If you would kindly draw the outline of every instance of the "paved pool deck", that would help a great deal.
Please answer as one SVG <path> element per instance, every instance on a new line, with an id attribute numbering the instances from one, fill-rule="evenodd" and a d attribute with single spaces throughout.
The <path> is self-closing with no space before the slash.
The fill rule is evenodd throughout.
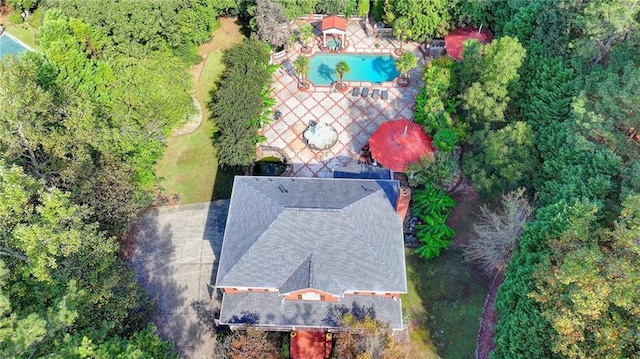
<path id="1" fill-rule="evenodd" d="M 408 73 L 411 83 L 409 87 L 400 87 L 394 82 L 375 84 L 364 82 L 352 82 L 347 92 L 342 93 L 329 86 L 312 86 L 308 92 L 298 91 L 298 80 L 293 72 L 282 69 L 275 73 L 273 86 L 276 103 L 274 107 L 282 113 L 281 117 L 264 126 L 261 132 L 268 140 L 260 145 L 276 147 L 283 150 L 292 162 L 294 176 L 309 177 L 330 177 L 332 169 L 357 161 L 362 147 L 380 124 L 391 120 L 403 118 L 412 119 L 415 99 L 422 85 L 420 69 L 428 60 L 418 48 L 418 43 L 405 43 L 402 50 L 412 52 L 418 58 L 419 66 Z M 374 38 L 368 35 L 362 21 L 348 21 L 346 52 L 364 53 L 368 54 L 381 53 L 391 54 L 399 45 L 398 40 L 386 38 Z M 320 122 L 331 126 L 338 131 L 338 142 L 332 147 L 323 151 L 312 150 L 305 142 L 302 135 L 311 121 Z M 278 61 L 282 63 L 291 62 L 301 54 L 301 43 Z M 318 43 L 322 38 L 319 34 L 318 20 L 312 22 L 317 36 L 313 43 L 312 54 L 320 51 Z M 352 96 L 351 91 L 354 86 L 370 88 L 368 97 Z M 389 95 L 387 100 L 375 99 L 371 96 L 373 89 L 387 90 Z M 294 26 L 298 26 L 305 21 L 297 20 Z"/>

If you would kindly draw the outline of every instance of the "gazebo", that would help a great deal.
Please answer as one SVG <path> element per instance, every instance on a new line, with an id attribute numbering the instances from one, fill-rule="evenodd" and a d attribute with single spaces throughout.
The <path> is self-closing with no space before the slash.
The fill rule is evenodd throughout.
<path id="1" fill-rule="evenodd" d="M 344 18 L 337 16 L 334 15 L 323 18 L 322 23 L 321 30 L 323 34 L 323 47 L 327 47 L 326 40 L 327 34 L 332 35 L 340 35 L 341 39 L 340 44 L 336 47 L 343 47 L 345 42 L 345 37 L 347 26 L 346 20 Z"/>

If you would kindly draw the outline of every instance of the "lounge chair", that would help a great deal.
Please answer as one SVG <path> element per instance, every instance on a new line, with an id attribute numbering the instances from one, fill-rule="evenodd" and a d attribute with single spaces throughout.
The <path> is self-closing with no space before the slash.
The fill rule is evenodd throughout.
<path id="1" fill-rule="evenodd" d="M 381 99 L 386 101 L 387 99 L 388 101 L 388 90 L 382 90 L 381 93 Z"/>
<path id="2" fill-rule="evenodd" d="M 369 93 L 369 88 L 363 88 L 362 91 L 362 97 L 368 97 Z"/>
<path id="3" fill-rule="evenodd" d="M 377 99 L 379 97 L 380 91 L 379 89 L 374 89 L 372 92 L 372 97 L 373 99 Z"/>
<path id="4" fill-rule="evenodd" d="M 352 96 L 355 97 L 359 96 L 360 94 L 360 88 L 358 87 L 354 87 L 352 91 Z"/>

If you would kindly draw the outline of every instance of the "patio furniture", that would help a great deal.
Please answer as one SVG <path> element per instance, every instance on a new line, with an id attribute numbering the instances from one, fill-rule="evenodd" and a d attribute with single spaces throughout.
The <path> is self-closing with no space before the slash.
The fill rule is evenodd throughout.
<path id="1" fill-rule="evenodd" d="M 369 93 L 369 88 L 363 88 L 362 91 L 362 97 L 368 97 Z"/>
<path id="2" fill-rule="evenodd" d="M 373 99 L 377 99 L 379 97 L 380 91 L 379 89 L 374 89 L 372 92 L 372 97 Z"/>
<path id="3" fill-rule="evenodd" d="M 381 92 L 381 96 L 382 100 L 388 100 L 388 90 L 382 90 Z"/>
<path id="4" fill-rule="evenodd" d="M 355 97 L 359 96 L 360 92 L 360 88 L 358 87 L 354 87 L 352 91 L 352 96 Z"/>

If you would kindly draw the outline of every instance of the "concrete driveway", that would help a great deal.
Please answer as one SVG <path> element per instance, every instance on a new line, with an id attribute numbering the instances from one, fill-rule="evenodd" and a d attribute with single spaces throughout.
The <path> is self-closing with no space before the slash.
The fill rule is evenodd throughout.
<path id="1" fill-rule="evenodd" d="M 213 319 L 219 308 L 219 302 L 213 289 L 228 208 L 228 200 L 190 205 L 155 208 L 140 216 L 135 234 L 136 247 L 129 263 L 137 274 L 139 283 L 145 288 L 150 297 L 156 301 L 158 308 L 158 313 L 154 320 L 162 337 L 173 341 L 182 357 L 196 359 L 211 357 L 215 343 L 215 328 Z"/>

